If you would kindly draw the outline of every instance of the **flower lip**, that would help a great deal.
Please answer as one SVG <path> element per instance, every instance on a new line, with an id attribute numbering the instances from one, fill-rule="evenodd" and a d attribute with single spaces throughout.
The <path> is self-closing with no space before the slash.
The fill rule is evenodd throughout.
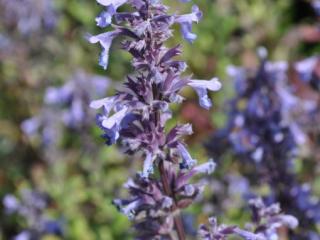
<path id="1" fill-rule="evenodd" d="M 108 6 L 107 7 L 111 5 L 112 5 L 116 8 L 117 8 L 126 3 L 129 0 L 97 0 L 98 3 L 104 6 Z"/>
<path id="2" fill-rule="evenodd" d="M 187 14 L 176 16 L 175 21 L 179 23 L 190 23 L 194 22 L 198 23 L 201 19 L 202 17 L 202 13 L 197 5 L 193 5 L 192 8 L 192 12 L 189 14 Z"/>
<path id="3" fill-rule="evenodd" d="M 191 43 L 197 38 L 196 34 L 192 33 L 192 23 L 194 22 L 198 23 L 199 21 L 202 17 L 202 13 L 199 9 L 198 6 L 194 5 L 192 8 L 192 13 L 188 14 L 180 15 L 175 17 L 175 22 L 179 23 L 181 26 L 181 31 L 184 39 Z"/>
<path id="4" fill-rule="evenodd" d="M 208 96 L 207 89 L 211 91 L 216 91 L 220 90 L 222 85 L 221 84 L 218 80 L 217 78 L 214 78 L 210 80 L 189 80 L 188 85 L 194 88 L 194 89 L 197 93 L 199 97 L 199 100 L 200 106 L 206 109 L 210 109 L 212 105 L 212 103 L 209 97 Z"/>
<path id="5" fill-rule="evenodd" d="M 97 43 L 99 42 L 103 49 L 103 50 L 101 53 L 99 61 L 99 65 L 101 66 L 106 70 L 108 66 L 109 52 L 113 39 L 117 36 L 121 34 L 121 31 L 119 30 L 115 30 L 113 31 L 112 31 L 88 37 L 88 41 L 93 44 Z"/>
<path id="6" fill-rule="evenodd" d="M 123 118 L 126 116 L 127 112 L 128 109 L 125 106 L 123 109 L 117 112 L 111 116 L 112 117 L 106 118 L 106 117 L 102 119 L 102 126 L 109 129 L 116 125 L 120 124 Z"/>
<path id="7" fill-rule="evenodd" d="M 197 163 L 197 160 L 193 159 L 187 150 L 182 143 L 178 143 L 177 148 L 181 156 L 183 161 L 180 165 L 181 168 L 184 168 L 189 169 Z"/>
<path id="8" fill-rule="evenodd" d="M 109 26 L 111 24 L 113 15 L 114 15 L 115 11 L 113 7 L 109 7 L 107 11 L 104 11 L 99 14 L 98 17 L 95 18 L 95 20 L 97 24 L 97 26 L 104 28 L 105 27 Z"/>
<path id="9" fill-rule="evenodd" d="M 199 165 L 194 168 L 195 171 L 199 173 L 205 173 L 209 175 L 209 174 L 213 173 L 216 167 L 216 163 L 212 160 L 214 159 L 210 159 L 209 161 L 203 164 Z"/>
<path id="10" fill-rule="evenodd" d="M 153 158 L 152 153 L 147 152 L 146 158 L 144 162 L 143 169 L 143 173 L 142 171 L 141 176 L 144 178 L 148 178 L 150 173 L 151 175 L 154 171 L 153 166 Z"/>
<path id="11" fill-rule="evenodd" d="M 114 96 L 112 97 L 108 97 L 101 99 L 95 100 L 90 103 L 90 108 L 97 109 L 99 109 L 103 107 L 104 115 L 109 115 L 109 114 L 111 110 L 114 106 L 116 103 L 116 97 Z"/>
<path id="12" fill-rule="evenodd" d="M 221 89 L 222 85 L 218 78 L 213 78 L 210 80 L 190 80 L 190 82 L 188 84 L 189 86 L 194 87 L 202 88 L 206 88 L 211 91 L 217 91 Z"/>

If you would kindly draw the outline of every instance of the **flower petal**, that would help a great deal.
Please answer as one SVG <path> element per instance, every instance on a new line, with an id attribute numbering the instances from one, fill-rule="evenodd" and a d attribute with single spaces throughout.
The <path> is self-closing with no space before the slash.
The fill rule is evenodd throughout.
<path id="1" fill-rule="evenodd" d="M 126 3 L 128 1 L 126 0 L 97 0 L 98 3 L 104 6 L 108 6 L 112 5 L 116 8 L 117 8 Z"/>
<path id="2" fill-rule="evenodd" d="M 209 161 L 203 164 L 197 166 L 192 169 L 198 173 L 204 173 L 209 174 L 213 173 L 216 167 L 216 163 L 211 159 Z"/>
<path id="3" fill-rule="evenodd" d="M 108 98 L 98 99 L 100 100 L 95 100 L 90 103 L 90 108 L 97 109 L 104 108 L 104 113 L 105 115 L 109 115 L 110 112 L 115 103 L 115 97 L 106 97 Z"/>
<path id="4" fill-rule="evenodd" d="M 150 173 L 151 175 L 154 171 L 153 166 L 153 155 L 151 153 L 147 153 L 146 159 L 144 160 L 143 171 L 141 175 L 142 177 L 147 178 L 148 178 Z"/>
<path id="5" fill-rule="evenodd" d="M 102 27 L 102 28 L 106 27 L 110 25 L 112 21 L 112 18 L 115 12 L 115 10 L 113 6 L 109 6 L 107 10 L 100 13 L 95 19 L 97 26 Z"/>
<path id="6" fill-rule="evenodd" d="M 191 43 L 195 41 L 197 37 L 197 35 L 193 33 L 192 32 L 192 25 L 189 23 L 183 23 L 179 24 L 181 25 L 181 32 L 183 36 L 183 38 L 187 41 Z"/>
<path id="7" fill-rule="evenodd" d="M 188 14 L 180 15 L 175 18 L 175 22 L 179 23 L 181 26 L 181 31 L 184 39 L 192 43 L 197 37 L 194 33 L 190 32 L 192 31 L 192 23 L 194 22 L 198 23 L 199 21 L 202 17 L 202 12 L 200 11 L 198 6 L 194 5 L 192 8 L 192 13 Z"/>
<path id="8" fill-rule="evenodd" d="M 104 118 L 102 121 L 102 126 L 105 128 L 110 129 L 114 127 L 112 126 L 119 125 L 120 125 L 121 122 L 124 117 L 125 117 L 127 113 L 127 109 L 125 106 L 123 109 L 117 112 L 110 117 L 108 118 Z"/>
<path id="9" fill-rule="evenodd" d="M 211 91 L 217 91 L 221 89 L 222 85 L 219 81 L 218 78 L 213 78 L 210 80 L 190 80 L 190 83 L 187 84 L 192 87 L 205 88 Z"/>
<path id="10" fill-rule="evenodd" d="M 184 146 L 183 144 L 179 143 L 177 147 L 178 150 L 181 156 L 183 161 L 180 165 L 180 166 L 183 170 L 183 168 L 191 169 L 197 162 L 197 160 L 193 159 L 187 150 Z"/>
<path id="11" fill-rule="evenodd" d="M 103 67 L 106 71 L 108 65 L 109 53 L 109 52 L 113 39 L 120 34 L 120 31 L 115 30 L 115 31 L 108 32 L 93 36 L 91 36 L 88 38 L 89 42 L 94 44 L 99 42 L 103 48 L 103 50 L 101 53 L 99 61 L 99 65 Z"/>
<path id="12" fill-rule="evenodd" d="M 195 88 L 195 90 L 197 93 L 199 98 L 199 102 L 200 106 L 208 110 L 209 109 L 212 107 L 212 102 L 210 98 L 208 96 L 207 90 L 203 88 Z"/>
<path id="13" fill-rule="evenodd" d="M 193 5 L 192 9 L 192 13 L 188 14 L 180 15 L 176 17 L 175 21 L 179 23 L 190 23 L 194 22 L 198 23 L 199 21 L 202 17 L 202 13 L 197 5 Z"/>
<path id="14" fill-rule="evenodd" d="M 211 108 L 212 104 L 212 103 L 208 96 L 207 89 L 213 91 L 217 91 L 221 88 L 221 84 L 216 77 L 208 81 L 206 80 L 189 80 L 191 81 L 187 84 L 190 86 L 194 88 L 197 93 L 199 97 L 199 102 L 200 106 L 206 109 L 207 109 Z"/>

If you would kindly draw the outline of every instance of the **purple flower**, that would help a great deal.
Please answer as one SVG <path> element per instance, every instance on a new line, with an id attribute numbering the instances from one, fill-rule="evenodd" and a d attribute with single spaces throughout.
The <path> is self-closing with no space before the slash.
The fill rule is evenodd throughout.
<path id="1" fill-rule="evenodd" d="M 319 17 L 320 15 L 320 1 L 318 0 L 313 0 L 312 3 L 312 5 L 316 12 Z"/>
<path id="2" fill-rule="evenodd" d="M 198 174 L 199 173 L 204 173 L 209 175 L 213 173 L 216 167 L 216 164 L 212 159 L 208 161 L 208 162 L 194 167 L 192 171 L 194 171 Z"/>
<path id="3" fill-rule="evenodd" d="M 198 233 L 199 237 L 203 240 L 227 240 L 229 235 L 235 235 L 247 240 L 266 240 L 266 239 L 260 236 L 250 232 L 241 229 L 236 226 L 218 225 L 217 219 L 213 217 L 212 217 L 208 220 L 210 225 L 209 226 L 203 225 L 200 226 Z"/>
<path id="4" fill-rule="evenodd" d="M 163 186 L 161 185 L 155 180 L 148 179 L 144 177 L 137 175 L 135 180 L 128 179 L 130 180 L 124 185 L 130 191 L 132 195 L 132 199 L 124 200 L 117 199 L 112 202 L 126 215 L 131 218 L 148 209 L 153 209 L 160 212 L 163 211 L 170 211 L 172 200 L 167 196 L 163 196 Z M 148 213 L 149 214 L 154 217 L 159 213 L 155 212 Z M 145 206 L 149 206 L 148 208 Z"/>
<path id="5" fill-rule="evenodd" d="M 119 131 L 121 130 L 121 126 L 122 120 L 126 117 L 127 109 L 125 106 L 123 109 L 115 113 L 110 117 L 107 116 L 109 115 L 104 115 L 98 114 L 97 117 L 97 121 L 98 125 L 106 132 L 102 135 L 106 140 L 107 145 L 111 145 L 114 144 L 119 137 Z"/>
<path id="6" fill-rule="evenodd" d="M 221 135 L 214 136 L 209 146 L 214 157 L 220 157 L 224 151 L 229 150 L 245 164 L 255 171 L 245 171 L 245 174 L 254 186 L 264 184 L 269 184 L 271 192 L 267 196 L 271 203 L 279 202 L 285 211 L 295 216 L 302 222 L 299 231 L 289 233 L 290 238 L 304 239 L 318 222 L 320 204 L 311 204 L 308 198 L 312 197 L 312 193 L 302 194 L 301 202 L 297 201 L 299 194 L 291 195 L 300 189 L 299 181 L 293 170 L 294 161 L 298 153 L 298 144 L 306 143 L 307 137 L 297 117 L 302 112 L 308 113 L 314 110 L 315 105 L 303 101 L 294 95 L 294 90 L 287 80 L 287 62 L 270 62 L 265 59 L 266 54 L 262 53 L 261 66 L 257 69 L 250 69 L 229 67 L 228 71 L 235 83 L 236 96 L 230 101 L 229 110 L 229 119 L 224 129 L 220 131 Z M 305 77 L 307 82 L 313 79 L 313 72 L 317 62 L 314 58 L 304 62 L 296 64 L 296 70 Z M 270 237 L 276 234 L 276 230 L 270 224 L 269 228 L 273 229 L 270 234 L 264 233 Z M 284 217 L 278 220 L 284 222 L 291 219 Z M 312 215 L 305 214 L 312 211 Z"/>
<path id="7" fill-rule="evenodd" d="M 77 128 L 86 125 L 87 120 L 92 119 L 91 113 L 88 108 L 89 101 L 91 101 L 93 97 L 99 97 L 103 96 L 110 83 L 108 79 L 95 75 L 91 76 L 87 74 L 82 71 L 78 70 L 70 80 L 64 85 L 60 87 L 49 87 L 46 92 L 44 100 L 45 104 L 56 107 L 62 108 L 62 119 L 65 125 L 71 128 Z"/>
<path id="8" fill-rule="evenodd" d="M 31 118 L 26 120 L 22 122 L 21 127 L 22 130 L 26 135 L 31 136 L 37 133 L 37 132 L 41 125 L 41 119 L 38 117 L 33 117 Z"/>
<path id="9" fill-rule="evenodd" d="M 104 77 L 88 74 L 80 70 L 78 70 L 64 85 L 57 87 L 48 87 L 45 93 L 43 106 L 37 115 L 30 118 L 22 122 L 21 127 L 22 131 L 29 137 L 35 139 L 40 138 L 40 142 L 44 145 L 50 159 L 54 159 L 58 156 L 53 156 L 58 144 L 61 139 L 63 127 L 79 131 L 86 132 L 84 128 L 88 128 L 90 123 L 94 120 L 95 115 L 88 106 L 91 100 L 98 97 L 102 97 L 105 93 L 110 84 L 110 80 Z"/>
<path id="10" fill-rule="evenodd" d="M 31 138 L 36 137 L 41 137 L 42 143 L 45 147 L 55 146 L 58 143 L 61 132 L 60 133 L 61 126 L 59 121 L 59 117 L 56 112 L 57 111 L 53 111 L 53 109 L 49 109 L 43 108 L 38 115 L 31 118 L 27 119 L 22 122 L 21 127 L 22 131 L 29 137 Z"/>
<path id="11" fill-rule="evenodd" d="M 175 21 L 181 25 L 181 31 L 183 36 L 185 40 L 192 43 L 197 37 L 195 34 L 191 32 L 192 30 L 192 23 L 194 22 L 198 23 L 202 17 L 202 13 L 199 9 L 198 6 L 194 5 L 192 8 L 192 13 L 178 16 L 176 16 Z"/>
<path id="12" fill-rule="evenodd" d="M 141 175 L 142 177 L 147 178 L 149 177 L 149 175 L 154 173 L 153 162 L 154 161 L 152 153 L 147 153 L 146 156 L 145 161 L 144 159 L 143 171 Z"/>
<path id="13" fill-rule="evenodd" d="M 5 208 L 8 213 L 12 213 L 16 212 L 19 208 L 20 204 L 17 198 L 14 196 L 10 194 L 9 194 L 5 195 L 5 196 L 3 200 L 3 204 Z"/>
<path id="14" fill-rule="evenodd" d="M 120 126 L 122 120 L 126 115 L 128 109 L 126 107 L 122 107 L 124 108 L 115 113 L 110 117 L 105 116 L 101 117 L 100 122 L 101 120 L 101 125 L 105 128 L 111 128 L 115 126 Z"/>
<path id="15" fill-rule="evenodd" d="M 112 5 L 116 9 L 127 2 L 129 1 L 127 0 L 97 0 L 98 3 L 104 6 L 108 6 L 107 7 Z"/>
<path id="16" fill-rule="evenodd" d="M 14 196 L 10 194 L 6 195 L 3 200 L 3 204 L 5 208 L 6 214 L 17 214 L 25 220 L 26 224 L 26 228 L 13 239 L 25 239 L 29 240 L 34 239 L 38 239 L 42 238 L 45 234 L 50 234 L 58 236 L 63 236 L 63 231 L 61 222 L 51 219 L 47 216 L 46 211 L 49 205 L 49 199 L 47 195 L 40 192 L 27 189 L 23 189 L 20 193 L 19 199 Z"/>
<path id="17" fill-rule="evenodd" d="M 112 16 L 114 15 L 115 11 L 113 7 L 111 6 L 109 7 L 108 7 L 107 11 L 105 11 L 101 12 L 99 16 L 95 18 L 97 25 L 98 26 L 103 28 L 106 27 L 110 25 L 112 21 Z"/>
<path id="18" fill-rule="evenodd" d="M 191 81 L 187 84 L 190 86 L 194 88 L 197 93 L 199 97 L 199 102 L 200 106 L 206 109 L 210 109 L 212 107 L 212 103 L 208 96 L 207 90 L 213 91 L 217 91 L 220 90 L 221 86 L 222 86 L 220 82 L 219 82 L 217 78 L 213 78 L 213 79 L 208 81 L 202 80 L 189 80 Z"/>
<path id="19" fill-rule="evenodd" d="M 295 64 L 295 68 L 299 75 L 301 80 L 308 84 L 314 89 L 317 91 L 320 91 L 320 78 L 319 73 L 316 72 L 316 70 L 319 65 L 320 61 L 320 57 L 318 56 L 314 56 L 309 58 L 308 58 L 298 62 Z"/>
<path id="20" fill-rule="evenodd" d="M 106 97 L 108 98 L 98 99 L 100 100 L 95 100 L 90 103 L 90 107 L 94 109 L 99 109 L 103 107 L 104 113 L 105 115 L 109 115 L 110 112 L 114 106 L 116 102 L 116 97 Z"/>
<path id="21" fill-rule="evenodd" d="M 108 65 L 109 53 L 109 52 L 113 39 L 119 35 L 120 35 L 120 31 L 116 30 L 114 31 L 105 33 L 94 36 L 89 37 L 89 42 L 92 43 L 100 43 L 103 49 L 103 50 L 100 56 L 99 65 L 103 67 L 106 71 Z"/>
<path id="22" fill-rule="evenodd" d="M 198 22 L 202 15 L 197 6 L 193 6 L 191 14 L 173 16 L 168 13 L 168 7 L 156 0 L 106 1 L 97 1 L 106 6 L 128 3 L 132 8 L 131 12 L 114 13 L 114 18 L 117 23 L 116 30 L 88 38 L 91 43 L 100 43 L 103 48 L 102 59 L 100 63 L 106 70 L 108 62 L 109 52 L 112 41 L 116 36 L 122 35 L 126 38 L 122 43 L 122 48 L 130 53 L 133 57 L 132 64 L 136 72 L 128 77 L 123 86 L 119 89 L 114 97 L 109 97 L 91 102 L 90 107 L 102 110 L 97 116 L 97 122 L 102 131 L 108 145 L 120 140 L 126 153 L 130 155 L 137 153 L 144 158 L 143 167 L 133 180 L 129 180 L 125 186 L 130 193 L 128 199 L 115 199 L 114 204 L 135 223 L 138 239 L 167 239 L 175 230 L 180 239 L 184 239 L 184 231 L 178 211 L 187 207 L 203 192 L 204 183 L 191 183 L 192 177 L 197 174 L 210 173 L 214 170 L 215 165 L 212 161 L 195 167 L 197 161 L 192 159 L 181 137 L 192 134 L 192 127 L 188 124 L 175 126 L 168 133 L 165 131 L 166 123 L 172 116 L 170 104 L 174 102 L 179 103 L 184 99 L 178 94 L 185 86 L 190 86 L 196 90 L 199 96 L 201 105 L 208 109 L 211 105 L 207 90 L 216 91 L 220 89 L 221 85 L 215 78 L 209 81 L 197 80 L 191 80 L 180 76 L 186 68 L 186 63 L 173 59 L 181 53 L 181 49 L 179 45 L 170 49 L 166 48 L 164 42 L 173 35 L 171 27 L 175 22 L 181 24 L 182 29 L 191 29 L 192 22 Z M 106 25 L 108 15 L 104 15 L 105 19 L 99 16 L 97 20 L 101 26 Z M 189 31 L 187 39 L 195 39 Z"/>
<path id="23" fill-rule="evenodd" d="M 97 26 L 104 28 L 110 25 L 112 21 L 112 17 L 116 14 L 118 8 L 127 2 L 127 0 L 112 0 L 114 1 L 108 0 L 98 0 L 97 2 L 102 5 L 105 6 L 106 6 L 107 10 L 102 12 L 99 16 L 95 19 L 97 23 Z"/>
<path id="24" fill-rule="evenodd" d="M 204 240 L 226 240 L 231 235 L 237 236 L 243 239 L 248 240 L 264 240 L 277 239 L 279 238 L 277 230 L 282 227 L 287 227 L 291 229 L 296 228 L 298 224 L 298 220 L 294 217 L 289 215 L 285 215 L 280 213 L 280 208 L 278 204 L 274 204 L 267 207 L 260 198 L 249 200 L 252 211 L 253 222 L 246 225 L 252 228 L 248 230 L 244 230 L 236 226 L 218 225 L 217 219 L 213 217 L 209 218 L 209 226 L 201 225 L 199 229 L 199 237 Z"/>
<path id="25" fill-rule="evenodd" d="M 68 98 L 69 100 L 72 93 L 72 84 L 66 84 L 61 88 L 49 87 L 46 91 L 44 99 L 44 102 L 47 104 L 60 104 L 68 101 Z"/>
<path id="26" fill-rule="evenodd" d="M 295 229 L 298 225 L 298 220 L 294 217 L 290 215 L 280 214 L 281 210 L 279 204 L 277 203 L 267 206 L 264 203 L 260 197 L 256 199 L 251 199 L 249 202 L 252 211 L 252 215 L 254 220 L 254 224 L 256 225 L 257 232 L 263 236 L 267 239 L 271 239 L 278 236 L 278 232 L 277 231 L 280 227 L 284 226 L 290 229 Z"/>
<path id="27" fill-rule="evenodd" d="M 192 158 L 187 150 L 184 146 L 184 145 L 180 143 L 179 145 L 178 143 L 177 150 L 178 150 L 180 155 L 181 155 L 183 162 L 181 164 L 181 168 L 185 168 L 189 169 L 197 163 L 197 160 L 193 159 Z"/>
<path id="28" fill-rule="evenodd" d="M 30 232 L 28 231 L 24 231 L 20 233 L 13 239 L 16 240 L 31 240 L 32 238 L 32 236 Z"/>
<path id="29" fill-rule="evenodd" d="M 9 26 L 11 31 L 13 25 L 19 31 L 21 35 L 27 36 L 37 32 L 44 31 L 52 30 L 56 25 L 57 19 L 56 13 L 52 1 L 48 0 L 40 0 L 42 1 L 34 0 L 12 0 L 8 1 L 4 0 L 0 0 L 0 5 L 3 10 L 3 13 L 1 17 L 1 21 Z"/>

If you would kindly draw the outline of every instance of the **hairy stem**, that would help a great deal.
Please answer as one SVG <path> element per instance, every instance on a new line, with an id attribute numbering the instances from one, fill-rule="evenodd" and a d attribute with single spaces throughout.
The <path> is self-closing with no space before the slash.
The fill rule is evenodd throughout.
<path id="1" fill-rule="evenodd" d="M 165 169 L 164 164 L 164 160 L 161 160 L 159 163 L 159 170 L 161 178 L 161 179 L 165 193 L 173 199 L 173 204 L 172 209 L 173 213 L 177 208 L 176 204 L 176 200 L 171 188 L 170 184 L 169 184 L 167 175 Z M 183 224 L 180 213 L 174 216 L 174 222 L 175 226 L 178 236 L 179 240 L 184 240 L 186 239 Z"/>

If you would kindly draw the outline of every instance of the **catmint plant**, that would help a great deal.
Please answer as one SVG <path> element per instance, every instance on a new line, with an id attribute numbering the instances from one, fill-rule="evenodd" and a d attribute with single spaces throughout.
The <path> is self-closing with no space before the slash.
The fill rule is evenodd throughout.
<path id="1" fill-rule="evenodd" d="M 266 197 L 270 203 L 279 202 L 286 212 L 298 218 L 300 227 L 298 231 L 290 233 L 290 239 L 313 239 L 314 234 L 319 237 L 315 230 L 320 219 L 320 206 L 319 199 L 313 195 L 308 183 L 301 184 L 295 173 L 294 166 L 294 159 L 298 157 L 299 145 L 304 144 L 307 138 L 302 128 L 291 114 L 292 110 L 299 105 L 299 101 L 293 94 L 286 80 L 287 66 L 286 62 L 271 62 L 266 60 L 266 54 L 261 54 L 261 64 L 258 70 L 238 67 L 229 67 L 228 72 L 235 83 L 236 95 L 230 102 L 229 107 L 228 123 L 226 127 L 215 134 L 207 146 L 209 151 L 216 157 L 221 156 L 222 152 L 229 149 L 242 161 L 248 165 L 244 172 L 253 185 L 267 184 L 271 191 Z"/>
<path id="2" fill-rule="evenodd" d="M 80 130 L 89 125 L 93 118 L 94 120 L 94 115 L 88 106 L 91 100 L 97 97 L 102 97 L 106 92 L 110 84 L 110 80 L 107 78 L 95 75 L 91 75 L 79 70 L 61 87 L 55 87 L 51 86 L 46 89 L 43 102 L 43 109 L 40 114 L 26 120 L 22 124 L 22 130 L 29 136 L 36 134 L 39 130 L 43 129 L 43 141 L 45 145 L 51 144 L 53 140 L 58 137 L 49 134 L 47 137 L 46 133 L 50 131 L 50 127 L 54 125 L 62 124 L 67 128 Z M 55 134 L 56 131 L 53 129 L 51 134 Z"/>
<path id="3" fill-rule="evenodd" d="M 97 97 L 102 97 L 106 92 L 110 84 L 110 79 L 96 75 L 92 75 L 88 74 L 81 70 L 78 70 L 63 86 L 59 87 L 48 87 L 45 94 L 44 98 L 44 102 L 47 106 L 51 106 L 61 110 L 61 119 L 64 125 L 69 128 L 73 129 L 77 129 L 81 130 L 84 127 L 89 125 L 93 118 L 93 114 L 88 107 L 91 100 Z"/>
<path id="4" fill-rule="evenodd" d="M 56 12 L 55 11 L 52 0 L 0 0 L 0 7 L 1 5 L 0 13 L 0 17 L 1 21 L 11 28 L 10 30 L 17 29 L 21 35 L 29 35 L 40 30 L 50 30 L 54 28 L 56 24 L 57 20 Z"/>
<path id="5" fill-rule="evenodd" d="M 307 98 L 312 108 L 306 111 L 302 111 L 302 114 L 298 115 L 297 118 L 304 131 L 308 134 L 309 138 L 309 146 L 310 158 L 314 159 L 314 163 L 317 164 L 320 154 L 319 144 L 320 128 L 319 124 L 320 118 L 320 94 L 319 96 L 320 88 L 320 56 L 314 56 L 302 60 L 294 64 L 295 69 L 300 83 L 303 87 L 307 87 L 310 93 L 310 94 L 303 96 L 303 98 Z"/>
<path id="6" fill-rule="evenodd" d="M 63 236 L 62 222 L 51 218 L 46 214 L 46 210 L 49 208 L 50 200 L 49 195 L 33 190 L 25 189 L 20 192 L 20 199 L 11 194 L 7 194 L 3 199 L 3 203 L 5 211 L 8 215 L 17 215 L 23 219 L 26 223 L 26 227 L 24 230 L 14 237 L 14 240 L 38 240 L 43 238 L 44 236 L 49 235 Z"/>
<path id="7" fill-rule="evenodd" d="M 304 82 L 310 85 L 314 90 L 319 91 L 320 91 L 320 56 L 313 56 L 295 63 L 295 69 L 299 75 L 300 79 Z"/>
<path id="8" fill-rule="evenodd" d="M 199 235 L 201 239 L 206 240 L 226 240 L 230 236 L 237 236 L 243 239 L 248 240 L 268 240 L 279 239 L 278 230 L 283 227 L 287 227 L 293 229 L 297 227 L 298 223 L 297 219 L 290 215 L 282 214 L 279 204 L 273 204 L 267 207 L 261 198 L 257 198 L 255 199 L 251 199 L 249 202 L 252 214 L 252 222 L 246 224 L 246 229 L 244 230 L 236 226 L 218 225 L 217 220 L 215 217 L 209 218 L 209 226 L 201 225 L 199 229 Z"/>
<path id="9" fill-rule="evenodd" d="M 313 94 L 311 96 L 309 95 L 306 97 L 302 97 L 307 99 L 310 107 L 308 109 L 304 109 L 309 119 L 314 119 L 316 115 L 320 112 L 319 109 L 319 97 L 318 93 L 320 90 L 320 56 L 316 55 L 299 61 L 294 64 L 294 68 L 297 74 L 297 79 L 301 80 L 304 87 L 306 85 L 310 87 L 312 91 L 309 91 Z M 312 128 L 318 126 L 309 126 Z M 315 125 L 313 124 L 308 124 L 311 125 Z"/>
<path id="10" fill-rule="evenodd" d="M 320 17 L 320 1 L 318 0 L 313 0 L 312 3 L 312 5 L 314 9 L 315 10 L 318 17 Z"/>
<path id="11" fill-rule="evenodd" d="M 128 76 L 122 88 L 117 91 L 116 95 L 91 102 L 91 108 L 103 110 L 97 116 L 97 123 L 103 132 L 103 137 L 107 145 L 111 145 L 120 140 L 126 153 L 130 155 L 139 154 L 144 160 L 142 169 L 132 178 L 127 181 L 124 186 L 128 191 L 130 196 L 126 199 L 115 199 L 113 202 L 119 210 L 133 220 L 138 239 L 185 239 L 185 233 L 180 215 L 181 210 L 189 206 L 202 191 L 204 186 L 200 183 L 194 183 L 190 181 L 193 176 L 204 173 L 209 174 L 214 170 L 216 164 L 212 161 L 198 165 L 196 160 L 192 158 L 182 138 L 187 135 L 193 134 L 191 124 L 178 124 L 170 130 L 165 129 L 166 123 L 172 116 L 169 104 L 182 102 L 184 98 L 179 93 L 186 86 L 192 87 L 197 93 L 199 97 L 199 105 L 208 110 L 213 105 L 208 95 L 208 91 L 218 91 L 222 86 L 216 78 L 209 80 L 200 80 L 181 76 L 187 67 L 185 62 L 173 59 L 182 52 L 180 44 L 172 48 L 167 48 L 164 44 L 173 34 L 171 27 L 175 24 L 180 25 L 181 32 L 184 39 L 189 42 L 193 42 L 197 37 L 192 31 L 192 24 L 201 20 L 202 14 L 198 7 L 194 5 L 191 13 L 181 15 L 169 13 L 169 8 L 158 0 L 97 0 L 105 9 L 96 19 L 97 25 L 102 28 L 111 26 L 113 30 L 96 35 L 87 37 L 91 43 L 99 43 L 102 48 L 99 63 L 106 70 L 108 66 L 109 53 L 112 43 L 116 38 L 123 37 L 121 44 L 122 48 L 133 56 L 132 65 L 136 72 Z M 131 12 L 119 12 L 120 6 L 131 7 Z"/>
<path id="12" fill-rule="evenodd" d="M 21 129 L 30 139 L 39 138 L 42 146 L 48 151 L 48 158 L 57 158 L 54 153 L 59 154 L 55 151 L 63 134 L 63 129 L 67 129 L 78 132 L 80 134 L 84 141 L 88 138 L 85 134 L 91 125 L 91 123 L 95 118 L 95 113 L 89 107 L 90 101 L 98 97 L 104 96 L 111 82 L 108 78 L 103 77 L 86 73 L 79 69 L 63 86 L 57 87 L 50 86 L 46 90 L 44 95 L 43 104 L 39 114 L 23 121 L 21 125 Z"/>

